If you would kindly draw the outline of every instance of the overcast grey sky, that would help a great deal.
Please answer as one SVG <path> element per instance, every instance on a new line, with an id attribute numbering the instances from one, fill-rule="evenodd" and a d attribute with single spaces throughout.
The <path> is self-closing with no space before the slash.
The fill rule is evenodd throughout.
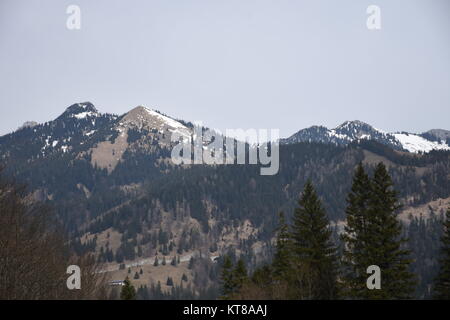
<path id="1" fill-rule="evenodd" d="M 281 128 L 281 136 L 287 136 L 302 128 L 318 123 L 332 128 L 346 120 L 360 119 L 386 131 L 399 130 L 421 132 L 433 128 L 450 129 L 450 0 L 440 0 L 171 0 L 127 1 L 95 0 L 0 0 L 0 135 L 14 130 L 26 120 L 44 122 L 55 118 L 74 102 L 92 101 L 100 111 L 121 114 L 138 105 L 156 108 L 169 115 L 187 120 L 199 121 L 212 128 Z M 381 8 L 381 30 L 371 31 L 366 28 L 367 8 L 371 3 Z M 66 8 L 73 3 L 81 8 L 81 30 L 68 30 Z"/>

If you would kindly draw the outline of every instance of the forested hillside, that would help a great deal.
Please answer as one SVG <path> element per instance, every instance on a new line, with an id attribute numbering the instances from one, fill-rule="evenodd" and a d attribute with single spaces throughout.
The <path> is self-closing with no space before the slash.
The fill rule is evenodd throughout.
<path id="1" fill-rule="evenodd" d="M 339 237 L 345 218 L 346 197 L 350 190 L 354 169 L 361 161 L 370 175 L 379 162 L 385 163 L 404 209 L 420 207 L 433 201 L 450 198 L 450 151 L 432 151 L 428 153 L 411 153 L 393 149 L 388 145 L 365 139 L 343 144 L 310 142 L 284 143 L 280 145 L 280 168 L 278 174 L 271 176 L 261 176 L 259 165 L 174 165 L 170 160 L 171 143 L 169 137 L 173 129 L 188 135 L 192 127 L 189 123 L 175 121 L 162 114 L 139 107 L 122 116 L 101 114 L 89 103 L 73 105 L 56 120 L 40 125 L 31 126 L 0 138 L 0 158 L 6 166 L 5 173 L 27 186 L 35 199 L 48 203 L 69 235 L 72 245 L 78 253 L 94 252 L 107 269 L 126 272 L 126 265 L 141 262 L 148 265 L 156 264 L 155 257 L 185 261 L 196 260 L 180 274 L 189 273 L 194 281 L 187 281 L 193 295 L 210 290 L 209 296 L 217 293 L 218 269 L 225 253 L 246 257 L 247 267 L 251 269 L 272 258 L 278 212 L 283 211 L 290 222 L 300 194 L 309 179 L 315 187 L 334 230 L 334 240 L 339 248 Z M 434 212 L 433 217 L 417 215 L 412 221 L 407 217 L 402 220 L 415 261 L 412 266 L 421 278 L 416 295 L 422 297 L 427 296 L 428 286 L 437 268 L 436 253 L 439 248 L 439 222 L 443 212 Z M 162 298 L 170 286 L 165 285 L 160 293 L 155 283 L 153 294 Z"/>

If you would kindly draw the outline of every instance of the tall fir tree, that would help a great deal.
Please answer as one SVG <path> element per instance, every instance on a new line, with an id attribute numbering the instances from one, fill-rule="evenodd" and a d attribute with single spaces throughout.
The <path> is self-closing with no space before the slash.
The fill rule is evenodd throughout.
<path id="1" fill-rule="evenodd" d="M 128 277 L 124 280 L 124 284 L 123 286 L 120 294 L 120 298 L 123 300 L 134 300 L 136 297 L 136 291 L 134 287 L 131 283 Z"/>
<path id="2" fill-rule="evenodd" d="M 358 299 L 366 298 L 368 293 L 366 283 L 367 275 L 366 271 L 368 266 L 371 265 L 367 248 L 369 244 L 368 212 L 371 193 L 370 188 L 370 179 L 364 169 L 362 163 L 359 163 L 354 174 L 351 190 L 347 196 L 346 219 L 346 224 L 344 228 L 344 232 L 341 236 L 344 246 L 342 258 L 343 266 L 343 275 L 342 279 L 343 285 L 343 296 Z"/>
<path id="3" fill-rule="evenodd" d="M 434 298 L 441 300 L 450 300 L 450 206 L 446 213 L 445 219 L 443 223 L 444 230 L 444 234 L 442 238 L 441 254 L 440 261 L 440 269 L 438 275 L 436 279 L 434 290 Z"/>
<path id="4" fill-rule="evenodd" d="M 338 288 L 337 279 L 338 267 L 336 253 L 336 249 L 331 240 L 331 232 L 325 210 L 310 180 L 308 180 L 305 186 L 299 202 L 299 208 L 296 208 L 294 213 L 292 231 L 292 244 L 295 255 L 295 262 L 296 268 L 300 274 L 296 277 L 297 281 L 292 281 L 298 286 L 300 291 L 296 298 L 317 299 L 336 299 L 338 295 Z"/>
<path id="5" fill-rule="evenodd" d="M 241 289 L 244 284 L 248 279 L 248 276 L 247 269 L 243 260 L 244 259 L 239 259 L 233 271 L 233 277 L 232 275 L 233 281 L 233 292 L 237 292 Z"/>
<path id="6" fill-rule="evenodd" d="M 233 268 L 233 264 L 231 258 L 227 255 L 226 255 L 223 262 L 222 271 L 220 281 L 221 279 L 222 294 L 221 298 L 224 299 L 229 299 L 235 288 L 234 285 Z"/>
<path id="7" fill-rule="evenodd" d="M 279 223 L 277 231 L 276 249 L 273 260 L 272 265 L 273 274 L 275 278 L 280 279 L 285 279 L 290 271 L 290 263 L 292 251 L 292 242 L 290 238 L 289 227 L 286 222 L 284 213 L 280 211 L 279 216 Z"/>
<path id="8" fill-rule="evenodd" d="M 397 197 L 397 193 L 394 189 L 392 180 L 384 164 L 380 162 L 376 167 L 370 185 L 370 189 L 371 193 L 368 208 L 366 244 L 365 249 L 368 258 L 367 265 L 377 265 L 381 270 L 381 289 L 366 290 L 367 294 L 366 298 L 375 299 L 407 299 L 411 297 L 414 291 L 414 275 L 408 270 L 411 261 L 408 257 L 411 253 L 403 247 L 407 240 L 402 237 L 402 225 L 397 219 L 396 213 L 399 208 Z"/>

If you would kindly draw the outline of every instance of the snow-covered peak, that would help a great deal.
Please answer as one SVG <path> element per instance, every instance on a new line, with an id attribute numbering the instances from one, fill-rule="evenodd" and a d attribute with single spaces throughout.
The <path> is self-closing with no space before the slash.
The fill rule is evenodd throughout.
<path id="1" fill-rule="evenodd" d="M 390 146 L 396 149 L 400 149 L 402 148 L 399 142 L 395 138 L 392 134 L 386 133 L 382 131 L 377 129 L 366 123 L 358 120 L 352 121 L 347 121 L 335 128 L 329 131 L 330 136 L 335 137 L 344 141 L 351 142 L 361 140 L 373 140 Z"/>
<path id="2" fill-rule="evenodd" d="M 370 125 L 364 122 L 357 120 L 352 121 L 346 121 L 340 125 L 335 128 L 330 130 L 332 134 L 343 136 L 346 136 L 350 140 L 370 138 L 372 136 L 377 135 L 381 135 L 385 134 Z"/>
<path id="3" fill-rule="evenodd" d="M 154 110 L 152 110 L 142 106 L 138 106 L 125 114 L 119 122 L 119 127 L 136 127 L 140 129 L 147 128 L 145 129 L 156 130 L 160 132 L 167 131 L 172 132 L 170 133 L 176 132 L 183 135 L 190 135 L 190 129 L 178 121 L 177 121 Z"/>
<path id="4" fill-rule="evenodd" d="M 340 125 L 333 129 L 336 130 L 351 129 L 355 129 L 365 127 L 373 128 L 373 127 L 366 123 L 362 121 L 358 120 L 355 120 L 351 121 L 346 121 Z"/>

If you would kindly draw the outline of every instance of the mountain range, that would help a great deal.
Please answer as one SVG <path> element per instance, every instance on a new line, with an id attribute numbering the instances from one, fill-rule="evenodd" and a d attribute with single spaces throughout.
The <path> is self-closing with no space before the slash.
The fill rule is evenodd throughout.
<path id="1" fill-rule="evenodd" d="M 192 123 L 176 120 L 157 111 L 140 106 L 133 109 L 121 116 L 105 113 L 99 113 L 92 103 L 84 102 L 75 104 L 67 108 L 57 119 L 41 124 L 31 121 L 27 121 L 17 130 L 0 138 L 0 147 L 8 145 L 7 141 L 16 140 L 26 143 L 24 139 L 33 142 L 33 154 L 27 154 L 28 158 L 39 158 L 59 152 L 75 151 L 88 148 L 82 146 L 91 146 L 93 142 L 108 141 L 107 137 L 120 138 L 113 144 L 100 144 L 101 151 L 95 152 L 93 163 L 97 163 L 101 167 L 108 166 L 111 171 L 126 148 L 124 141 L 136 131 L 151 133 L 148 137 L 162 145 L 168 147 L 171 133 L 175 131 L 184 135 L 192 135 Z M 288 138 L 280 139 L 280 144 L 289 144 L 303 142 L 309 142 L 326 143 L 338 145 L 347 145 L 353 142 L 365 139 L 372 140 L 390 147 L 395 150 L 415 153 L 420 152 L 424 153 L 433 150 L 450 150 L 450 131 L 441 129 L 432 129 L 421 134 L 402 132 L 387 133 L 361 121 L 346 121 L 335 128 L 329 129 L 323 126 L 313 126 L 300 130 Z M 119 153 L 113 156 L 116 160 L 105 158 L 106 149 L 115 150 Z M 16 147 L 7 147 L 9 152 Z M 1 153 L 4 158 L 5 153 Z"/>
<path id="2" fill-rule="evenodd" d="M 428 152 L 432 150 L 450 150 L 450 131 L 439 129 L 433 129 L 421 134 L 417 134 L 404 132 L 388 133 L 375 128 L 368 124 L 361 121 L 356 120 L 354 121 L 346 121 L 340 125 L 333 129 L 329 129 L 323 126 L 313 126 L 299 131 L 288 138 L 280 140 L 284 144 L 303 142 L 308 142 L 331 143 L 339 145 L 345 145 L 363 139 L 375 141 L 388 146 L 395 150 L 411 152 Z"/>
<path id="3" fill-rule="evenodd" d="M 441 214 L 450 199 L 450 131 L 435 129 L 420 134 L 404 133 L 386 133 L 360 121 L 348 121 L 333 129 L 317 126 L 303 129 L 280 142 L 280 170 L 275 176 L 260 176 L 259 165 L 174 165 L 170 160 L 173 143 L 170 138 L 172 133 L 187 136 L 193 132 L 193 124 L 187 121 L 174 119 L 158 111 L 139 106 L 122 115 L 101 113 L 89 102 L 71 105 L 57 119 L 39 124 L 30 121 L 14 132 L 0 137 L 0 163 L 6 167 L 6 173 L 27 185 L 33 197 L 50 205 L 69 236 L 77 252 L 95 252 L 115 278 L 126 277 L 126 271 L 121 266 L 146 268 L 141 281 L 166 281 L 167 269 L 155 269 L 149 264 L 156 255 L 167 257 L 180 256 L 180 261 L 188 261 L 200 251 L 203 263 L 196 269 L 183 269 L 195 288 L 206 288 L 217 283 L 218 277 L 211 261 L 227 252 L 244 255 L 251 268 L 271 256 L 278 211 L 285 211 L 288 220 L 297 204 L 298 197 L 307 179 L 312 180 L 322 200 L 328 216 L 337 233 L 345 218 L 346 195 L 350 189 L 354 167 L 361 161 L 370 173 L 380 160 L 387 164 L 403 207 L 399 217 L 408 225 L 415 219 Z M 424 236 L 413 237 L 417 243 L 411 244 L 422 262 L 416 266 L 422 275 L 419 296 L 424 296 L 436 265 L 433 248 L 438 238 L 433 234 L 430 239 Z"/>

